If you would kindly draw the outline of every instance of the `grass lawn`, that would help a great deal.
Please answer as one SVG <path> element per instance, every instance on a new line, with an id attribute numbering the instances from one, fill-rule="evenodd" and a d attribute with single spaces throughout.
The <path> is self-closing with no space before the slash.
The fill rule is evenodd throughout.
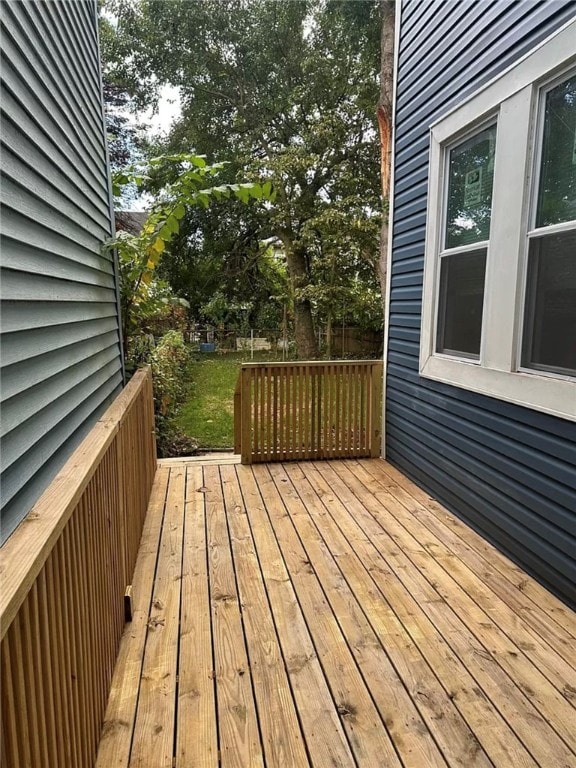
<path id="1" fill-rule="evenodd" d="M 181 407 L 175 420 L 177 426 L 184 434 L 197 440 L 200 449 L 233 449 L 233 397 L 240 366 L 244 362 L 250 362 L 250 357 L 249 353 L 204 354 L 189 366 L 189 386 L 187 399 Z M 253 361 L 271 360 L 276 359 L 269 353 L 255 353 Z"/>

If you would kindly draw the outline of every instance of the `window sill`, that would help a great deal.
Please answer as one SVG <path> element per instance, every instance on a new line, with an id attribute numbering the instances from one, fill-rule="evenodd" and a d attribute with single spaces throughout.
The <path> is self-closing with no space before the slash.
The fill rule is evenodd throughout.
<path id="1" fill-rule="evenodd" d="M 572 421 L 576 421 L 576 379 L 544 375 L 536 373 L 502 371 L 481 366 L 476 362 L 431 355 L 420 365 L 420 373 L 423 377 L 499 399 Z"/>

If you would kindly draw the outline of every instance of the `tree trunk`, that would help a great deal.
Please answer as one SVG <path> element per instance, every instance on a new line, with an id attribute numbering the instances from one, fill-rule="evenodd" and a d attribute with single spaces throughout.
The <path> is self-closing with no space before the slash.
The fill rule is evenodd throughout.
<path id="1" fill-rule="evenodd" d="M 310 301 L 306 299 L 299 299 L 295 294 L 294 301 L 294 316 L 296 351 L 299 359 L 306 360 L 318 358 L 318 347 L 315 334 Z M 304 287 L 308 284 L 308 273 L 305 254 L 303 250 L 291 245 L 286 248 L 287 267 L 295 292 Z"/>
<path id="2" fill-rule="evenodd" d="M 381 155 L 381 183 L 383 200 L 388 201 L 390 186 L 390 179 L 392 144 L 393 75 L 394 59 L 395 17 L 395 5 L 394 0 L 381 0 L 382 20 L 381 43 L 380 93 L 377 110 L 380 137 Z M 389 232 L 388 215 L 388 207 L 383 214 L 383 218 L 380 236 L 380 248 L 378 264 L 378 276 L 381 289 L 384 313 L 386 309 L 387 269 L 387 259 Z"/>

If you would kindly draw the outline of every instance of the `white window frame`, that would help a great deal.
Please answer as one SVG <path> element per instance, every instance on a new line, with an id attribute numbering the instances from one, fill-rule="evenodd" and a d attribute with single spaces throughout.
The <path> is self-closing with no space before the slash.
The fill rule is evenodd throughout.
<path id="1" fill-rule="evenodd" d="M 420 374 L 424 377 L 450 384 L 576 421 L 576 377 L 562 375 L 521 367 L 521 348 L 528 245 L 530 235 L 534 235 L 534 208 L 539 169 L 543 90 L 576 65 L 576 17 L 511 67 L 431 127 L 423 302 L 420 351 Z M 435 352 L 436 340 L 440 262 L 445 222 L 448 154 L 451 148 L 492 122 L 497 125 L 490 239 L 488 243 L 480 358 L 476 360 Z M 573 222 L 536 230 L 540 233 L 574 228 Z"/>

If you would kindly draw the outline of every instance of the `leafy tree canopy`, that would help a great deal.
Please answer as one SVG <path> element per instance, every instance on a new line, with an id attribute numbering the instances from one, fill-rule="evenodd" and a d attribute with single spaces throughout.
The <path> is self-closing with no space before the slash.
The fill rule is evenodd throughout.
<path id="1" fill-rule="evenodd" d="M 123 83 L 142 107 L 153 102 L 160 85 L 169 83 L 180 88 L 183 111 L 169 138 L 168 152 L 193 151 L 207 155 L 212 161 L 232 160 L 225 172 L 231 182 L 239 171 L 252 181 L 271 182 L 278 195 L 264 212 L 243 211 L 236 234 L 241 238 L 256 233 L 255 242 L 276 236 L 285 246 L 298 351 L 303 358 L 317 355 L 312 313 L 321 320 L 329 302 L 317 300 L 327 273 L 322 261 L 326 255 L 345 292 L 348 283 L 351 302 L 360 282 L 370 291 L 378 290 L 375 276 L 380 212 L 378 145 L 374 109 L 378 95 L 380 7 L 374 0 L 273 2 L 266 0 L 137 0 L 108 0 L 107 7 L 117 20 L 114 33 L 103 40 L 108 69 L 114 73 L 115 82 Z M 209 225 L 198 221 L 189 221 L 189 238 L 202 231 L 201 240 Z"/>

